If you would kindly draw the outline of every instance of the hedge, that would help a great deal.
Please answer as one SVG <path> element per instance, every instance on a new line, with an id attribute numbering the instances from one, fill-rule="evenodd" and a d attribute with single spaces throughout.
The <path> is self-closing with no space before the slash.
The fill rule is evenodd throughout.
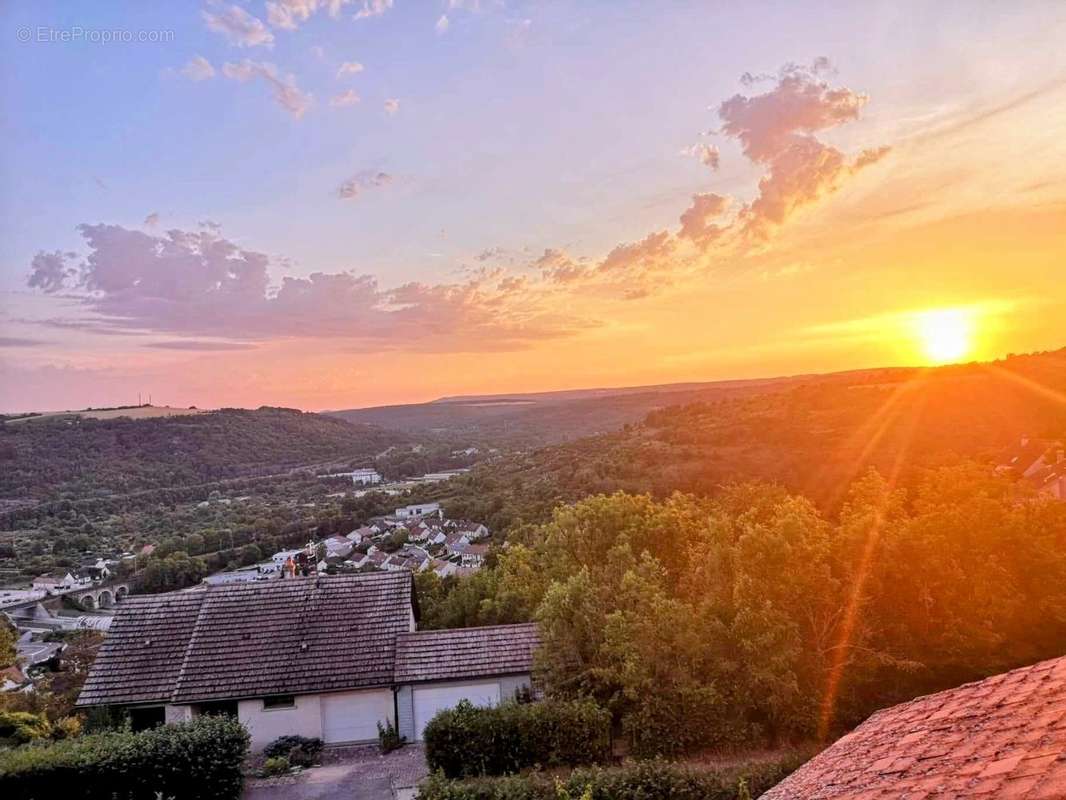
<path id="1" fill-rule="evenodd" d="M 749 764 L 725 769 L 704 769 L 658 760 L 636 762 L 622 767 L 597 767 L 577 769 L 564 779 L 537 772 L 519 776 L 468 779 L 459 781 L 446 779 L 438 773 L 422 783 L 416 800 L 744 800 L 757 797 L 782 780 L 805 760 L 796 754 L 773 762 Z"/>
<path id="2" fill-rule="evenodd" d="M 427 724 L 423 736 L 427 761 L 431 770 L 439 770 L 448 778 L 509 774 L 535 766 L 548 768 L 593 763 L 610 756 L 610 713 L 589 702 L 550 701 L 527 703 L 508 702 L 495 707 L 480 708 L 463 701 L 454 709 L 442 711 Z"/>
<path id="3" fill-rule="evenodd" d="M 7 800 L 49 800 L 60 797 L 71 800 L 106 797 L 115 800 L 154 800 L 160 795 L 178 800 L 189 798 L 207 798 L 211 800 L 237 800 L 243 788 L 242 763 L 249 744 L 249 734 L 237 720 L 217 717 L 202 717 L 190 722 L 164 726 L 140 733 L 120 732 L 87 735 L 50 744 L 32 744 L 0 753 L 0 796 Z"/>

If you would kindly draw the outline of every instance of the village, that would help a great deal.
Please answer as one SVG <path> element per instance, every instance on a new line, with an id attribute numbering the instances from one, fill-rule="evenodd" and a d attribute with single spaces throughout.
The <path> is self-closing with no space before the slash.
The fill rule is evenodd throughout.
<path id="1" fill-rule="evenodd" d="M 381 570 L 418 572 L 431 571 L 442 578 L 469 575 L 482 567 L 489 548 L 490 531 L 483 523 L 447 519 L 439 503 L 432 502 L 397 507 L 392 514 L 373 518 L 344 536 L 336 535 L 317 542 L 311 541 L 303 548 L 284 550 L 275 553 L 266 561 L 238 569 L 208 576 L 204 582 L 210 585 L 249 581 L 258 581 L 312 574 L 338 574 Z"/>

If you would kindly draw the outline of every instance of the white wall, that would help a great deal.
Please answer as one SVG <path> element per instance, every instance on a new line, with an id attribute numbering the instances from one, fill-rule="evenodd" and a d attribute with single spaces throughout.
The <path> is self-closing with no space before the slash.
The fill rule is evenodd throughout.
<path id="1" fill-rule="evenodd" d="M 320 696 L 316 694 L 295 696 L 295 707 L 264 710 L 262 698 L 238 701 L 238 718 L 247 728 L 251 736 L 251 751 L 258 751 L 275 739 L 284 735 L 299 735 L 307 737 L 322 737 L 322 724 Z"/>

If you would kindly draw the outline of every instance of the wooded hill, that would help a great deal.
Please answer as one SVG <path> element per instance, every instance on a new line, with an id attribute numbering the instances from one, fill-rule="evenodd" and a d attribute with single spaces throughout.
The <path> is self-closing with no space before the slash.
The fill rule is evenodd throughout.
<path id="1" fill-rule="evenodd" d="M 448 488 L 452 514 L 480 519 L 499 529 L 520 521 L 543 522 L 558 502 L 571 502 L 591 494 L 620 490 L 664 496 L 675 490 L 711 495 L 729 482 L 756 480 L 773 481 L 806 496 L 828 511 L 836 510 L 845 487 L 871 465 L 907 484 L 924 469 L 968 458 L 991 463 L 1022 436 L 1063 438 L 1066 434 L 1066 349 L 1054 352 L 1012 357 L 998 362 L 912 370 L 875 370 L 831 376 L 757 394 L 670 407 L 649 413 L 643 421 L 622 430 L 494 460 Z"/>
<path id="2" fill-rule="evenodd" d="M 275 474 L 303 465 L 357 462 L 368 463 L 385 448 L 411 440 L 409 436 L 367 425 L 349 423 L 339 419 L 288 409 L 264 407 L 254 410 L 227 409 L 196 414 L 139 419 L 98 419 L 70 414 L 52 419 L 15 420 L 0 424 L 0 498 L 8 502 L 101 496 L 168 487 L 179 487 L 233 478 Z"/>

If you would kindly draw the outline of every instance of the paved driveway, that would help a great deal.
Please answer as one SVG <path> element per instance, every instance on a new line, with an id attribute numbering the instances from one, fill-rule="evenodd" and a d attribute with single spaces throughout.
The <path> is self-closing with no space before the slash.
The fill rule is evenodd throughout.
<path id="1" fill-rule="evenodd" d="M 423 750 L 419 745 L 409 745 L 386 756 L 381 756 L 376 747 L 329 749 L 325 752 L 322 766 L 303 771 L 300 775 L 268 779 L 255 779 L 247 782 L 242 800 L 401 800 L 413 796 L 415 786 L 427 773 Z"/>

